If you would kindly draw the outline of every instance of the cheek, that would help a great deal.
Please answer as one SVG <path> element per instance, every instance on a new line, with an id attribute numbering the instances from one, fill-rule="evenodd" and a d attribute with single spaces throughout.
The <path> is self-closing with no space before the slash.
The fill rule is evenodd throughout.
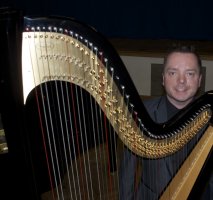
<path id="1" fill-rule="evenodd" d="M 193 87 L 200 87 L 201 83 L 202 82 L 198 79 L 194 80 L 189 80 L 188 83 Z"/>
<path id="2" fill-rule="evenodd" d="M 166 87 L 173 85 L 175 81 L 174 79 L 166 78 L 164 78 L 163 81 L 163 86 L 168 86 Z"/>

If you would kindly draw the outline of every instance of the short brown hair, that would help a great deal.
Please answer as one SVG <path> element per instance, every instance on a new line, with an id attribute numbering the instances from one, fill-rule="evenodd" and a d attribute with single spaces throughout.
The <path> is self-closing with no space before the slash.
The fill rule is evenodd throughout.
<path id="1" fill-rule="evenodd" d="M 173 53 L 190 53 L 194 55 L 195 55 L 195 56 L 197 60 L 199 70 L 199 74 L 200 72 L 201 74 L 202 62 L 199 55 L 196 51 L 195 47 L 190 45 L 191 46 L 179 45 L 175 45 L 170 49 L 169 50 L 164 58 L 164 69 L 167 62 L 169 56 Z"/>

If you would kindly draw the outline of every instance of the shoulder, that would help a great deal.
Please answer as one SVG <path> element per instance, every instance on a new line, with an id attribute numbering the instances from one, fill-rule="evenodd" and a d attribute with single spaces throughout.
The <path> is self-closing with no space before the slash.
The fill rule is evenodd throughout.
<path id="1" fill-rule="evenodd" d="M 150 99 L 146 100 L 143 101 L 144 105 L 146 108 L 146 109 L 153 108 L 151 109 L 156 108 L 158 107 L 158 106 L 161 102 L 165 102 L 166 101 L 166 97 L 164 96 L 160 96 L 158 97 L 154 97 Z"/>
<path id="2" fill-rule="evenodd" d="M 166 96 L 161 96 L 159 97 L 154 98 L 147 100 L 146 100 L 143 102 L 146 109 L 149 114 L 153 120 L 159 123 L 165 122 L 167 119 L 167 103 Z"/>

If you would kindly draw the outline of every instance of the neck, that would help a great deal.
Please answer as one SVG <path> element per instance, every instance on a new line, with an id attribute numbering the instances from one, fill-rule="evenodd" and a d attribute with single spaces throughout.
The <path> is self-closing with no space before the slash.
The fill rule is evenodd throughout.
<path id="1" fill-rule="evenodd" d="M 194 98 L 189 99 L 185 101 L 179 101 L 172 98 L 167 95 L 167 98 L 170 103 L 178 109 L 182 109 L 187 106 L 191 101 L 192 103 L 192 101 Z"/>

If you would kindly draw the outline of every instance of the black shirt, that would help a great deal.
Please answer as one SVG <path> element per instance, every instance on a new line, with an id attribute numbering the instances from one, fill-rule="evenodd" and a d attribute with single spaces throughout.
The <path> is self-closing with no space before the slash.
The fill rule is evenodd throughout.
<path id="1" fill-rule="evenodd" d="M 172 105 L 168 99 L 167 97 L 166 99 L 167 111 L 168 121 L 170 119 L 182 109 L 180 109 L 176 108 L 173 104 Z"/>

